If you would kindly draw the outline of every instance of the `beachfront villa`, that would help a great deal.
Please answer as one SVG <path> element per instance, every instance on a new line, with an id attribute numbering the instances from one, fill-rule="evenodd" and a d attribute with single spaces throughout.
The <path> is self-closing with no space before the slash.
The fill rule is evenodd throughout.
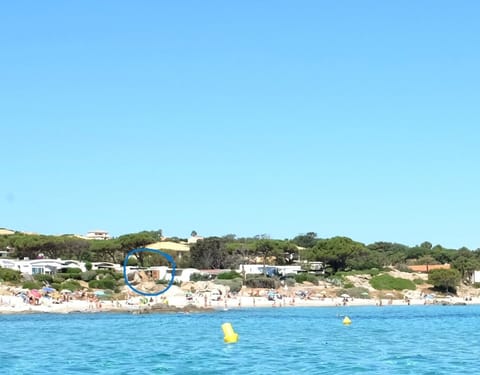
<path id="1" fill-rule="evenodd" d="M 92 230 L 94 231 L 89 231 L 83 238 L 87 239 L 98 240 L 106 240 L 111 238 L 108 232 L 103 230 Z"/>
<path id="2" fill-rule="evenodd" d="M 41 274 L 53 274 L 64 271 L 69 268 L 79 268 L 82 272 L 86 271 L 85 263 L 74 260 L 48 259 L 22 260 L 4 259 L 0 259 L 0 267 L 6 268 L 19 271 L 22 273 L 30 275 Z"/>
<path id="3" fill-rule="evenodd" d="M 268 275 L 273 275 L 275 274 L 284 276 L 288 274 L 296 274 L 302 271 L 301 265 L 277 266 L 267 265 L 265 267 L 265 273 Z M 259 275 L 264 273 L 264 266 L 261 264 L 242 264 L 236 271 L 239 273 L 247 275 Z"/>

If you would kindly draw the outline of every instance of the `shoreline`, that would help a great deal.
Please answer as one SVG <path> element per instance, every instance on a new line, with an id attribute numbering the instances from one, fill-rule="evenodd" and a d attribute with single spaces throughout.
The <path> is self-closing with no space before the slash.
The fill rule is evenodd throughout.
<path id="1" fill-rule="evenodd" d="M 87 301 L 81 300 L 75 300 L 59 304 L 28 305 L 11 298 L 8 304 L 3 303 L 0 307 L 0 315 L 51 314 L 96 314 L 101 313 L 152 314 L 171 314 L 210 313 L 222 311 L 229 311 L 242 309 L 258 309 L 273 308 L 277 309 L 303 307 L 313 307 L 317 308 L 328 307 L 348 308 L 353 307 L 368 307 L 413 306 L 433 305 L 431 306 L 446 305 L 452 306 L 459 305 L 480 305 L 480 298 L 476 297 L 471 300 L 467 301 L 459 297 L 448 299 L 427 300 L 423 299 L 411 299 L 409 304 L 405 300 L 393 299 L 384 299 L 380 300 L 368 299 L 352 299 L 345 303 L 341 298 L 326 298 L 322 300 L 308 300 L 284 298 L 283 300 L 270 301 L 266 298 L 245 296 L 219 301 L 209 301 L 206 306 L 196 303 L 189 303 L 185 301 L 174 301 L 170 304 L 155 303 L 146 305 L 130 305 L 123 301 L 106 301 L 94 306 Z"/>

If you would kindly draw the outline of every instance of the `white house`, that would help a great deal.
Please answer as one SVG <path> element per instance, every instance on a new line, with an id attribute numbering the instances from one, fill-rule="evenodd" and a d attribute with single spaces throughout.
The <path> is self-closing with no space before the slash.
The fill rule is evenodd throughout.
<path id="1" fill-rule="evenodd" d="M 108 232 L 103 230 L 94 230 L 88 232 L 85 237 L 86 239 L 105 240 L 110 238 L 110 236 Z"/>
<path id="2" fill-rule="evenodd" d="M 102 269 L 107 270 L 113 270 L 119 272 L 121 272 L 123 269 L 124 268 L 120 265 L 115 263 L 107 262 L 93 262 L 92 265 L 92 270 L 98 270 Z"/>
<path id="3" fill-rule="evenodd" d="M 471 281 L 473 283 L 480 283 L 480 271 L 473 271 Z"/>
<path id="4" fill-rule="evenodd" d="M 265 270 L 267 275 L 277 274 L 283 276 L 290 274 L 296 274 L 302 270 L 301 265 L 288 265 L 278 266 L 266 265 Z M 252 274 L 255 275 L 264 274 L 264 268 L 262 264 L 244 264 L 239 266 L 239 267 L 236 271 L 239 273 L 248 275 Z"/>
<path id="5" fill-rule="evenodd" d="M 54 274 L 62 271 L 68 268 L 79 268 L 82 272 L 86 271 L 85 264 L 81 262 L 73 260 L 48 259 L 22 260 L 0 259 L 0 267 L 16 270 L 26 274 L 32 275 L 39 274 Z"/>

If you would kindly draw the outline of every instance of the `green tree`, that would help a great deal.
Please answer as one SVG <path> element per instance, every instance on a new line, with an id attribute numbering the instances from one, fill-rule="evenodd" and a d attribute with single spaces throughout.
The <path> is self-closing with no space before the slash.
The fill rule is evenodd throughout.
<path id="1" fill-rule="evenodd" d="M 349 238 L 345 237 L 332 237 L 334 238 L 318 241 L 314 248 L 315 260 L 324 262 L 324 263 L 332 268 L 333 273 L 344 270 L 348 267 L 348 260 L 358 255 L 358 259 L 362 258 L 364 254 L 368 254 L 368 249 L 362 243 L 356 242 Z"/>
<path id="2" fill-rule="evenodd" d="M 71 237 L 65 237 L 63 240 L 65 248 L 65 252 L 67 252 L 74 258 L 78 260 L 88 260 L 91 254 L 89 252 L 90 245 L 87 240 L 81 238 Z"/>
<path id="3" fill-rule="evenodd" d="M 144 247 L 157 241 L 158 237 L 154 232 L 148 231 L 142 231 L 142 232 L 124 235 L 121 236 L 117 239 L 120 243 L 121 250 L 124 254 L 125 257 L 129 251 L 136 249 Z M 146 252 L 139 252 L 135 254 L 141 266 L 144 266 L 145 258 L 149 254 Z"/>
<path id="4" fill-rule="evenodd" d="M 428 250 L 431 250 L 432 248 L 432 243 L 428 242 L 429 241 L 425 241 L 419 245 L 421 246 L 419 247 L 424 248 Z"/>
<path id="5" fill-rule="evenodd" d="M 209 237 L 198 241 L 190 248 L 190 259 L 192 267 L 200 269 L 220 269 L 225 268 L 225 262 L 227 255 L 225 240 L 218 237 Z"/>
<path id="6" fill-rule="evenodd" d="M 93 258 L 97 261 L 110 261 L 114 263 L 117 263 L 120 256 L 121 247 L 120 242 L 116 239 L 111 239 L 107 240 L 89 240 L 90 246 L 90 251 L 92 252 Z"/>
<path id="7" fill-rule="evenodd" d="M 309 232 L 305 234 L 300 234 L 293 238 L 292 242 L 301 247 L 308 248 L 312 248 L 316 243 L 318 239 L 317 237 L 317 233 L 313 232 Z"/>
<path id="8" fill-rule="evenodd" d="M 440 269 L 436 270 L 432 270 L 428 275 L 428 282 L 430 283 L 440 290 L 444 290 L 448 293 L 449 289 L 451 290 L 455 290 L 455 288 L 458 284 L 461 278 L 459 271 L 454 269 Z"/>
<path id="9" fill-rule="evenodd" d="M 453 259 L 451 263 L 452 267 L 459 271 L 462 280 L 469 280 L 472 272 L 480 268 L 480 260 L 476 257 L 474 253 L 468 250 L 462 249 L 457 252 L 457 256 Z"/>
<path id="10" fill-rule="evenodd" d="M 256 252 L 262 256 L 263 262 L 263 272 L 265 276 L 266 274 L 266 267 L 267 257 L 273 255 L 274 248 L 275 248 L 271 240 L 261 240 L 257 242 L 256 247 Z"/>

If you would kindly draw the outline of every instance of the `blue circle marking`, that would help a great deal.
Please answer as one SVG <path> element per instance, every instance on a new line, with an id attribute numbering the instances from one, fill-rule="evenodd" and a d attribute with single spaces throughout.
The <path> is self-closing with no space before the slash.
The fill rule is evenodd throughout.
<path id="1" fill-rule="evenodd" d="M 138 248 L 134 249 L 127 253 L 127 255 L 124 260 L 123 271 L 125 284 L 133 291 L 138 294 L 146 296 L 157 296 L 162 294 L 166 292 L 173 284 L 175 276 L 176 265 L 174 260 L 172 256 L 159 250 L 147 248 Z M 141 291 L 137 289 L 128 281 L 127 272 L 127 266 L 128 260 L 130 256 L 140 252 L 149 252 L 158 254 L 162 256 L 167 259 L 167 260 L 172 266 L 171 278 L 166 288 L 158 292 L 154 293 L 149 293 Z"/>

